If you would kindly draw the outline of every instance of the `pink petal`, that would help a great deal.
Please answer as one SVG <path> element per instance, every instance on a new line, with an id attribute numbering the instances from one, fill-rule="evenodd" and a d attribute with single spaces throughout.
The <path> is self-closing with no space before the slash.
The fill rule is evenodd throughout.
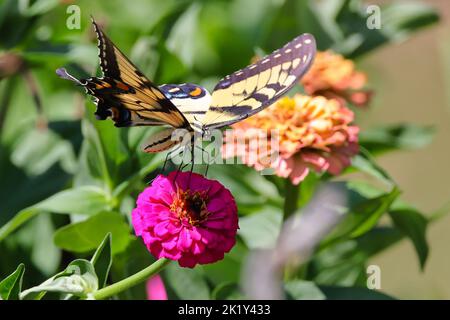
<path id="1" fill-rule="evenodd" d="M 151 278 L 147 280 L 146 285 L 147 300 L 168 300 L 167 293 L 163 282 L 161 277 L 158 275 L 156 275 L 151 277 Z"/>
<path id="2" fill-rule="evenodd" d="M 234 244 L 238 227 L 237 208 L 232 194 L 217 181 L 209 180 L 198 174 L 186 172 L 171 172 L 168 177 L 158 176 L 139 196 L 136 203 L 137 207 L 132 212 L 132 222 L 136 235 L 141 236 L 149 251 L 157 258 L 166 258 L 178 261 L 180 266 L 192 268 L 199 263 L 210 263 L 222 259 L 225 252 L 229 251 Z M 210 214 L 200 226 L 194 224 L 186 217 L 179 215 L 181 211 L 172 207 L 180 202 L 175 201 L 181 192 L 188 193 L 200 192 L 208 197 L 207 208 Z"/>

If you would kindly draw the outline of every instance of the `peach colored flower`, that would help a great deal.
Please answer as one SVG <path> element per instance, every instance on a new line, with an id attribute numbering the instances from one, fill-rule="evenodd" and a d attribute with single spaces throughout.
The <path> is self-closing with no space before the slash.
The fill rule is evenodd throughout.
<path id="1" fill-rule="evenodd" d="M 275 104 L 253 116 L 232 126 L 233 130 L 225 132 L 224 145 L 222 150 L 224 158 L 237 156 L 246 164 L 253 167 L 257 170 L 272 168 L 278 176 L 291 179 L 292 183 L 297 184 L 301 182 L 313 168 L 317 173 L 326 171 L 334 175 L 339 174 L 343 169 L 351 164 L 351 157 L 358 153 L 358 136 L 359 128 L 350 124 L 354 118 L 354 113 L 334 99 L 328 99 L 321 96 L 313 97 L 297 94 L 292 98 L 286 97 L 281 99 Z M 269 143 L 261 143 L 260 135 L 261 131 L 271 139 L 277 133 L 278 151 Z"/>
<path id="2" fill-rule="evenodd" d="M 357 106 L 366 106 L 369 102 L 373 92 L 364 89 L 367 83 L 367 76 L 362 72 L 356 71 L 354 61 L 345 58 L 341 55 L 328 50 L 328 51 L 317 52 L 314 62 L 310 69 L 300 81 L 308 95 L 315 96 L 321 95 L 330 98 L 337 99 L 341 104 L 345 105 L 346 101 L 350 102 Z"/>

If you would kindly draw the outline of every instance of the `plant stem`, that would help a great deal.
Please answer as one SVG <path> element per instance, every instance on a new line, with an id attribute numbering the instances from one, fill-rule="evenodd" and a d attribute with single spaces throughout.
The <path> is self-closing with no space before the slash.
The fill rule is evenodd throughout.
<path id="1" fill-rule="evenodd" d="M 2 133 L 4 124 L 10 103 L 12 95 L 13 94 L 16 80 L 15 77 L 11 77 L 13 78 L 5 79 L 5 83 L 6 82 L 2 91 L 2 97 L 0 103 L 0 134 Z"/>
<path id="2" fill-rule="evenodd" d="M 289 179 L 286 179 L 285 188 L 285 197 L 283 213 L 283 221 L 286 221 L 291 215 L 295 213 L 298 208 L 298 199 L 300 192 L 300 184 L 294 186 Z M 284 280 L 287 281 L 294 279 L 297 271 L 297 267 L 291 261 L 287 261 L 284 270 Z"/>
<path id="3" fill-rule="evenodd" d="M 297 185 L 293 185 L 289 179 L 286 179 L 285 190 L 285 198 L 283 214 L 283 221 L 286 221 L 290 215 L 291 215 L 297 210 L 298 206 L 298 199 L 300 192 L 300 184 Z"/>
<path id="4" fill-rule="evenodd" d="M 100 300 L 108 298 L 116 294 L 132 287 L 146 280 L 152 276 L 160 272 L 171 260 L 161 258 L 150 265 L 146 268 L 120 281 L 99 290 L 94 293 L 93 296 L 96 300 Z"/>

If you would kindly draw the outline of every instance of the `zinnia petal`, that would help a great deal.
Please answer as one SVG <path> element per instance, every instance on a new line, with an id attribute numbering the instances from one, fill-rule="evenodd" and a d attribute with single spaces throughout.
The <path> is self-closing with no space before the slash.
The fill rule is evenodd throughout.
<path id="1" fill-rule="evenodd" d="M 231 250 L 234 245 L 238 226 L 237 207 L 234 199 L 230 192 L 217 181 L 207 179 L 195 173 L 183 172 L 173 172 L 167 177 L 161 175 L 156 178 L 151 185 L 140 194 L 137 201 L 137 206 L 132 212 L 132 223 L 137 236 L 141 236 L 149 251 L 156 257 L 177 260 L 180 266 L 191 268 L 198 264 L 211 263 L 223 259 L 225 253 Z"/>
<path id="2" fill-rule="evenodd" d="M 243 121 L 234 124 L 232 133 L 227 131 L 224 140 L 225 144 L 236 144 L 234 129 L 241 135 L 240 141 L 244 144 L 238 149 L 245 150 L 250 156 L 241 157 L 242 161 L 249 166 L 253 167 L 257 170 L 272 168 L 278 176 L 291 179 L 294 184 L 300 183 L 309 173 L 311 169 L 318 172 L 327 171 L 332 174 L 338 174 L 351 163 L 350 158 L 358 153 L 358 139 L 359 127 L 350 124 L 354 118 L 353 112 L 334 99 L 328 99 L 322 96 L 313 97 L 297 94 L 293 98 L 285 97 L 263 111 Z M 249 128 L 264 130 L 268 134 L 274 130 L 279 130 L 279 144 L 278 157 L 267 163 L 267 158 L 261 159 L 261 153 L 250 147 L 251 141 L 258 135 L 246 133 Z M 351 65 L 346 65 L 344 69 L 351 69 Z M 234 147 L 223 147 L 232 151 Z M 272 150 L 268 150 L 263 154 L 270 154 Z M 240 156 L 240 154 L 233 154 L 230 156 Z"/>
<path id="3" fill-rule="evenodd" d="M 151 277 L 151 278 L 147 280 L 146 285 L 147 300 L 166 300 L 168 299 L 166 290 L 163 282 L 162 279 L 159 275 L 156 275 Z"/>

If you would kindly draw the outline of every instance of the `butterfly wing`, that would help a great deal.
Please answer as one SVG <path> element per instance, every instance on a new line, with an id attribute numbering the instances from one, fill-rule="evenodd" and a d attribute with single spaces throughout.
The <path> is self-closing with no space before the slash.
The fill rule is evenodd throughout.
<path id="1" fill-rule="evenodd" d="M 199 85 L 188 83 L 182 84 L 167 84 L 159 86 L 159 88 L 170 100 L 185 117 L 188 121 L 193 129 L 201 133 L 203 121 L 202 121 L 211 104 L 211 96 L 207 89 Z"/>
<path id="2" fill-rule="evenodd" d="M 117 127 L 140 125 L 169 125 L 176 128 L 190 128 L 189 123 L 183 115 L 158 87 L 145 77 L 129 59 L 119 50 L 94 21 L 92 21 L 97 35 L 101 70 L 103 74 L 103 78 L 91 78 L 84 80 L 77 80 L 68 74 L 62 69 L 58 70 L 61 76 L 77 82 L 86 88 L 87 92 L 95 97 L 97 106 L 96 115 L 98 119 L 103 120 L 111 116 Z"/>
<path id="3" fill-rule="evenodd" d="M 221 127 L 235 123 L 256 113 L 269 106 L 293 87 L 311 66 L 316 50 L 315 38 L 309 34 L 303 34 L 288 43 L 283 47 L 253 64 L 222 79 L 214 88 L 211 105 L 203 120 L 204 128 L 209 129 Z"/>

